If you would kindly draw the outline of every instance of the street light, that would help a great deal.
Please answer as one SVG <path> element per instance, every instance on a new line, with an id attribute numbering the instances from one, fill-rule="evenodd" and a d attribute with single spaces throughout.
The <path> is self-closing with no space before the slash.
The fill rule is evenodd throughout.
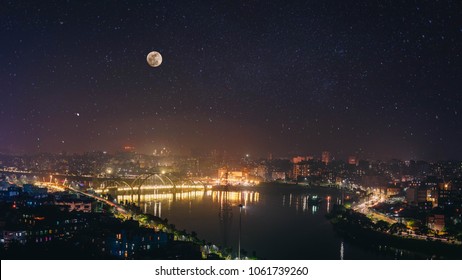
<path id="1" fill-rule="evenodd" d="M 241 236 L 242 220 L 241 216 L 242 211 L 242 207 L 243 209 L 245 206 L 241 204 L 239 204 L 239 231 L 238 248 L 238 258 L 240 261 L 241 257 Z"/>

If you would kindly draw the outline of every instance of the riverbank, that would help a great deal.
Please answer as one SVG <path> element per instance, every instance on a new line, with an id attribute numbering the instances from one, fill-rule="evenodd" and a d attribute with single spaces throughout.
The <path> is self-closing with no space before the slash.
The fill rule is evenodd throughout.
<path id="1" fill-rule="evenodd" d="M 409 251 L 421 256 L 421 258 L 434 259 L 462 259 L 462 246 L 453 244 L 444 243 L 440 241 L 414 239 L 403 235 L 399 235 L 384 231 L 384 228 L 379 225 L 375 224 L 363 214 L 354 211 L 350 209 L 346 209 L 342 206 L 336 205 L 331 213 L 327 216 L 333 225 L 335 231 L 348 240 L 360 244 L 365 244 L 369 247 L 387 246 L 401 249 Z"/>

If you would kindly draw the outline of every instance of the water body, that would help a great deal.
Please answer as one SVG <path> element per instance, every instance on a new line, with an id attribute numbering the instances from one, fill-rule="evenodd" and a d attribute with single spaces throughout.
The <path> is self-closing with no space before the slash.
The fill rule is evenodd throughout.
<path id="1" fill-rule="evenodd" d="M 372 248 L 345 240 L 334 231 L 332 226 L 325 216 L 330 210 L 333 204 L 341 199 L 341 192 L 333 189 L 310 188 L 292 185 L 261 184 L 260 186 L 252 187 L 174 192 L 163 190 L 155 190 L 143 194 L 141 208 L 147 213 L 166 218 L 180 230 L 195 231 L 199 238 L 218 245 L 231 248 L 237 253 L 239 230 L 239 218 L 242 222 L 241 235 L 241 247 L 250 256 L 255 252 L 260 259 L 302 259 L 327 260 L 350 259 L 412 259 L 418 257 L 408 252 L 386 247 Z M 324 201 L 318 205 L 309 200 L 314 196 L 322 197 Z M 245 206 L 240 214 L 239 203 Z M 129 197 L 119 196 L 118 199 L 126 199 Z"/>

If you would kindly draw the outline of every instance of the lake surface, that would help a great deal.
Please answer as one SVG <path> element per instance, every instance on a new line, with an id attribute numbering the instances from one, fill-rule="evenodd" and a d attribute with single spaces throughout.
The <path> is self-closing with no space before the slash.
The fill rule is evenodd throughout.
<path id="1" fill-rule="evenodd" d="M 237 253 L 239 234 L 239 217 L 242 221 L 241 236 L 241 247 L 250 256 L 255 252 L 260 259 L 304 259 L 327 260 L 350 259 L 413 259 L 417 256 L 392 248 L 372 248 L 343 240 L 333 229 L 332 225 L 325 217 L 334 203 L 341 202 L 341 191 L 334 189 L 312 188 L 294 185 L 262 184 L 254 187 L 232 187 L 228 189 L 198 190 L 175 192 L 163 190 L 157 190 L 142 194 L 141 209 L 148 213 L 168 219 L 169 223 L 175 224 L 177 229 L 184 229 L 189 232 L 195 231 L 199 238 L 218 245 L 231 248 Z M 323 197 L 323 202 L 317 204 L 310 201 L 313 196 Z M 240 214 L 239 203 L 245 206 Z M 129 198 L 122 196 L 118 196 L 118 200 Z"/>

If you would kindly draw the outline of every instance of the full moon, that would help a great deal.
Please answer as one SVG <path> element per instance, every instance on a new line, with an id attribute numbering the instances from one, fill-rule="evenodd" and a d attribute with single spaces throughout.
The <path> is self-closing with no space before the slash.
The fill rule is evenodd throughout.
<path id="1" fill-rule="evenodd" d="M 159 67 L 162 62 L 162 57 L 160 53 L 156 51 L 151 51 L 147 56 L 147 63 L 152 67 Z"/>

